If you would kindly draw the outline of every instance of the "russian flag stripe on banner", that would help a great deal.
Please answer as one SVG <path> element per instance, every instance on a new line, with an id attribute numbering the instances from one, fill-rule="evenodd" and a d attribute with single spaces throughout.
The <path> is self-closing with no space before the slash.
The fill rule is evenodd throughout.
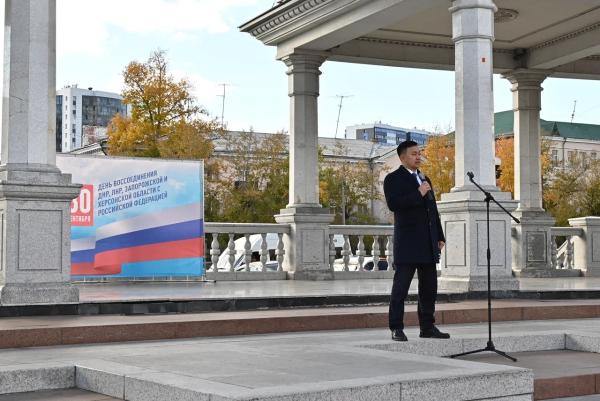
<path id="1" fill-rule="evenodd" d="M 95 249 L 97 253 L 106 251 L 116 249 L 162 242 L 179 240 L 202 237 L 202 220 L 191 221 L 151 228 L 119 235 L 107 238 L 97 241 Z"/>
<path id="2" fill-rule="evenodd" d="M 145 271 L 154 266 L 164 268 L 164 264 L 152 264 L 153 261 L 171 261 L 174 266 L 178 266 L 177 261 L 181 259 L 181 265 L 175 270 L 184 274 L 198 274 L 203 264 L 204 249 L 203 226 L 201 203 L 187 205 L 163 210 L 109 224 L 99 228 L 96 237 L 87 237 L 74 240 L 72 246 L 72 275 L 120 275 L 124 265 L 128 265 L 128 270 L 134 270 L 135 264 L 143 262 Z M 194 266 L 194 260 L 196 267 L 195 272 L 190 268 Z"/>
<path id="3" fill-rule="evenodd" d="M 96 231 L 95 241 L 97 242 L 109 237 L 114 237 L 123 234 L 141 230 L 179 223 L 202 219 L 203 217 L 203 209 L 201 203 L 193 203 L 185 205 L 143 214 L 125 220 L 121 220 L 99 227 Z"/>
<path id="4" fill-rule="evenodd" d="M 202 238 L 195 238 L 193 239 L 159 243 L 126 248 L 116 249 L 96 254 L 94 264 L 99 266 L 108 265 L 120 265 L 126 263 L 149 261 L 154 260 L 199 257 L 203 256 L 204 242 Z"/>

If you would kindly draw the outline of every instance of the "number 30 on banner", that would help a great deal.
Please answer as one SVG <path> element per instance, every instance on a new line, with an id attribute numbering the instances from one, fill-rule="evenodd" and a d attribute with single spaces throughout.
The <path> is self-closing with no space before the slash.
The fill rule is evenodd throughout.
<path id="1" fill-rule="evenodd" d="M 94 204 L 94 185 L 83 185 L 80 192 L 79 196 L 71 202 L 71 224 L 74 226 L 93 226 Z"/>

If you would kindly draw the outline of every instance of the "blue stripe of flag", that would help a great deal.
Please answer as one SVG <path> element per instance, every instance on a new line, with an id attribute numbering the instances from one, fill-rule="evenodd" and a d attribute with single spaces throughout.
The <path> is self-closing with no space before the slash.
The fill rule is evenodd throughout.
<path id="1" fill-rule="evenodd" d="M 96 253 L 117 249 L 166 242 L 197 238 L 203 236 L 203 230 L 202 219 L 167 225 L 141 230 L 131 232 L 106 238 L 96 242 L 95 254 Z"/>

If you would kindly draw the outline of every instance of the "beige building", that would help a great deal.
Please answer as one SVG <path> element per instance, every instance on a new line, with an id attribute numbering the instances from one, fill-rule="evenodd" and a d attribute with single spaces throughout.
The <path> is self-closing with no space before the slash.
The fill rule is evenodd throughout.
<path id="1" fill-rule="evenodd" d="M 568 161 L 576 156 L 591 159 L 596 159 L 600 158 L 600 125 L 551 121 L 540 119 L 540 130 L 542 137 L 550 142 L 550 151 L 552 160 L 559 166 L 568 167 Z M 495 114 L 495 132 L 496 136 L 513 136 L 514 114 L 512 111 L 503 111 Z"/>

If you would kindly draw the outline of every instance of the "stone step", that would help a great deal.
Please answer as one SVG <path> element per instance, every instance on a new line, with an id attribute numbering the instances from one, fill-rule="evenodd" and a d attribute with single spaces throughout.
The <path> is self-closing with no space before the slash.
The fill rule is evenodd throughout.
<path id="1" fill-rule="evenodd" d="M 45 390 L 33 392 L 17 393 L 8 394 L 4 395 L 0 395 L 0 401 L 114 401 L 123 400 L 120 398 L 115 398 L 100 394 L 74 388 L 69 389 L 51 390 Z"/>
<path id="2" fill-rule="evenodd" d="M 378 328 L 387 327 L 388 318 L 387 306 L 372 307 L 322 308 L 189 314 L 144 315 L 130 316 L 113 315 L 91 316 L 53 316 L 6 318 L 0 320 L 0 348 L 9 348 L 100 343 L 188 338 L 327 330 Z M 553 301 L 499 300 L 494 302 L 493 321 L 506 321 L 595 318 L 600 316 L 600 300 Z M 437 323 L 442 325 L 487 322 L 486 301 L 465 301 L 457 303 L 447 303 L 438 305 L 436 316 Z M 406 326 L 416 326 L 418 321 L 415 305 L 408 305 L 405 320 Z"/>
<path id="3" fill-rule="evenodd" d="M 599 393 L 600 373 L 600 337 L 596 331 L 557 330 L 505 333 L 497 335 L 494 340 L 497 348 L 519 359 L 516 364 L 490 352 L 454 359 L 438 357 L 480 348 L 487 340 L 486 336 L 465 334 L 446 340 L 417 339 L 404 343 L 387 340 L 351 342 L 339 348 L 344 358 L 391 354 L 396 356 L 386 356 L 387 363 L 397 360 L 396 369 L 409 367 L 404 373 L 394 370 L 388 375 L 366 375 L 350 380 L 333 379 L 325 376 L 322 381 L 273 386 L 267 383 L 277 382 L 277 377 L 259 385 L 246 387 L 232 377 L 219 381 L 220 373 L 210 371 L 213 375 L 198 370 L 188 373 L 145 363 L 146 360 L 116 362 L 94 358 L 93 353 L 77 352 L 77 358 L 59 357 L 66 362 L 25 363 L 1 367 L 0 372 L 0 395 L 65 388 L 77 388 L 119 399 L 138 401 L 206 399 L 272 401 L 310 398 L 315 400 L 326 399 L 343 399 L 347 401 L 368 399 L 389 400 L 405 399 L 460 400 L 464 399 L 530 401 L 533 393 L 535 400 L 580 396 Z M 51 358 L 51 354 L 45 354 L 44 359 Z M 413 371 L 418 365 L 421 371 Z"/>
<path id="4" fill-rule="evenodd" d="M 0 366 L 0 394 L 7 394 L 57 389 L 71 388 L 75 386 L 75 367 L 71 364 L 41 363 L 35 364 L 19 364 L 12 366 Z"/>

